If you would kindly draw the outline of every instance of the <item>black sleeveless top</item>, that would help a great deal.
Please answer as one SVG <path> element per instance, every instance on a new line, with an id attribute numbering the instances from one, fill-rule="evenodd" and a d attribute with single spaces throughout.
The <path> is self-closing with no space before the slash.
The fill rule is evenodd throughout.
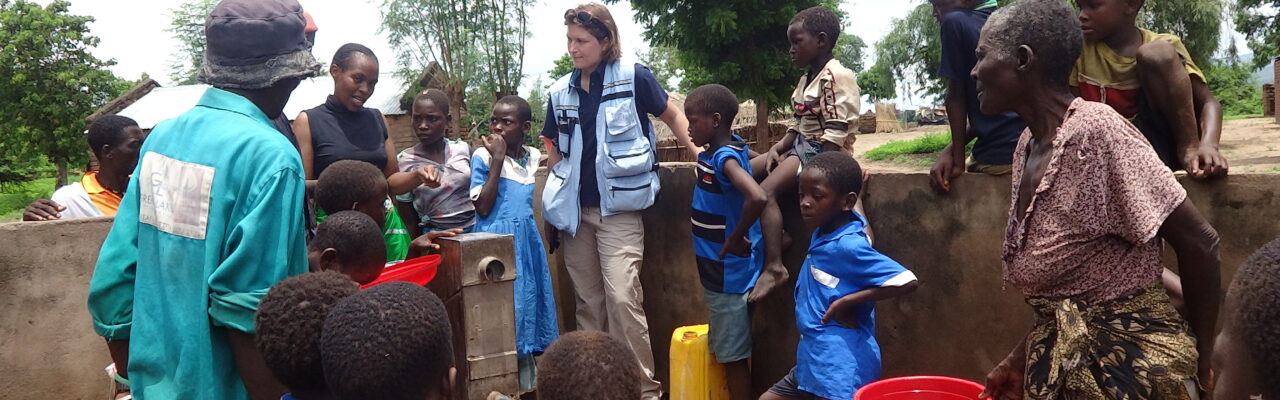
<path id="1" fill-rule="evenodd" d="M 351 112 L 331 95 L 324 104 L 306 111 L 311 131 L 315 178 L 319 177 L 320 173 L 330 165 L 340 160 L 358 160 L 370 163 L 382 170 L 386 167 L 388 160 L 384 146 L 388 133 L 385 123 L 380 112 L 376 109 L 366 108 Z"/>

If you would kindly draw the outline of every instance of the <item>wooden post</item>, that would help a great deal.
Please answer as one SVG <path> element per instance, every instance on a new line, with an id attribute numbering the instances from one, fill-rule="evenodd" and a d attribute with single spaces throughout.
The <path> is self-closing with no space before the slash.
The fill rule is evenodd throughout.
<path id="1" fill-rule="evenodd" d="M 1263 116 L 1267 117 L 1276 116 L 1276 105 L 1275 86 L 1272 84 L 1264 84 L 1262 89 L 1263 91 Z"/>

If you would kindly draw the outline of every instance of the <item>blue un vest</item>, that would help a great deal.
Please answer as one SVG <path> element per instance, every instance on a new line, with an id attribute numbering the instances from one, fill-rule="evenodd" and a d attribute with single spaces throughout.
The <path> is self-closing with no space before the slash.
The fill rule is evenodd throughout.
<path id="1" fill-rule="evenodd" d="M 660 187 L 657 173 L 656 142 L 651 129 L 647 136 L 642 128 L 641 116 L 637 113 L 634 95 L 634 62 L 616 61 L 600 67 L 605 68 L 603 85 L 595 132 L 597 144 L 596 149 L 583 149 L 582 131 L 578 120 L 579 94 L 570 84 L 573 74 L 560 78 L 549 90 L 558 132 L 557 146 L 564 159 L 551 167 L 543 193 L 543 219 L 559 229 L 574 236 L 579 225 L 581 172 L 582 151 L 597 151 L 595 169 L 601 201 L 601 215 L 606 216 L 645 209 L 652 205 Z"/>

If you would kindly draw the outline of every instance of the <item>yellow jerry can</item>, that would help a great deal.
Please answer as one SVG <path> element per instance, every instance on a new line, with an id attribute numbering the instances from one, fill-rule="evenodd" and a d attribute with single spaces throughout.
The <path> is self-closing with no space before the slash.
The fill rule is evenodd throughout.
<path id="1" fill-rule="evenodd" d="M 670 352 L 670 400 L 729 400 L 727 384 L 725 379 L 723 366 L 717 362 L 709 349 L 708 325 L 701 325 L 681 327 L 674 330 L 671 341 Z"/>

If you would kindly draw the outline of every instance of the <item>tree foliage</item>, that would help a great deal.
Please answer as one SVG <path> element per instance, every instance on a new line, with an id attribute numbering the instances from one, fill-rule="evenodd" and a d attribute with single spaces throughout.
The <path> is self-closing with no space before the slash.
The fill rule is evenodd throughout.
<path id="1" fill-rule="evenodd" d="M 430 62 L 437 62 L 443 71 L 442 79 L 445 92 L 450 95 L 453 119 L 452 131 L 456 138 L 489 112 L 482 106 L 474 116 L 465 109 L 476 102 L 467 100 L 468 95 L 479 96 L 485 105 L 506 94 L 514 94 L 523 76 L 524 44 L 528 37 L 528 11 L 534 0 L 383 0 L 382 5 L 382 32 L 386 33 L 392 45 L 397 49 L 399 72 L 409 82 L 417 82 Z M 412 86 L 406 96 L 415 94 L 424 88 Z"/>
<path id="2" fill-rule="evenodd" d="M 1223 19 L 1225 18 L 1223 0 L 1146 0 L 1136 22 L 1137 26 L 1160 33 L 1169 33 L 1179 36 L 1183 41 L 1194 61 L 1199 65 L 1209 67 L 1219 47 Z"/>
<path id="3" fill-rule="evenodd" d="M 179 43 L 179 47 L 171 56 L 172 60 L 170 64 L 170 79 L 177 85 L 197 84 L 196 76 L 197 72 L 202 65 L 205 47 L 205 23 L 218 0 L 187 0 L 170 10 L 171 25 L 166 31 L 172 34 Z"/>
<path id="4" fill-rule="evenodd" d="M 1234 40 L 1228 47 L 1225 58 L 1216 63 L 1214 68 L 1205 71 L 1208 86 L 1222 104 L 1224 116 L 1262 114 L 1262 104 L 1261 91 L 1252 74 L 1253 69 L 1251 64 L 1244 63 L 1240 59 Z"/>
<path id="5" fill-rule="evenodd" d="M 0 179 L 30 179 L 25 175 L 34 161 L 42 158 L 59 167 L 59 184 L 65 184 L 66 167 L 84 165 L 89 160 L 84 133 L 86 126 L 85 118 L 99 107 L 118 95 L 129 86 L 107 70 L 115 61 L 97 59 L 89 50 L 98 44 L 98 39 L 90 34 L 88 24 L 94 18 L 69 14 L 69 1 L 55 0 L 45 7 L 25 0 L 0 0 L 0 82 L 0 114 L 5 116 L 0 123 L 0 160 L 6 164 L 0 166 Z"/>
<path id="6" fill-rule="evenodd" d="M 869 69 L 858 75 L 857 80 L 861 90 L 861 94 L 868 96 L 870 101 L 875 102 L 897 98 L 896 89 L 896 80 L 893 74 L 884 63 L 877 62 Z"/>
<path id="7" fill-rule="evenodd" d="M 837 41 L 836 46 L 833 52 L 836 59 L 840 61 L 843 66 L 850 69 L 856 73 L 864 70 L 865 66 L 865 53 L 867 45 L 861 38 L 855 35 L 846 33 L 842 33 Z"/>
<path id="8" fill-rule="evenodd" d="M 888 72 L 888 77 L 876 76 L 878 84 L 889 84 L 889 89 L 877 88 L 879 95 L 895 94 L 894 86 L 901 83 L 908 94 L 922 95 L 927 100 L 938 100 L 945 90 L 946 82 L 937 76 L 941 56 L 940 45 L 940 27 L 932 15 L 931 5 L 926 2 L 912 9 L 908 15 L 902 18 L 895 18 L 891 23 L 891 31 L 876 44 L 876 61 L 872 68 L 878 73 L 882 71 Z"/>
<path id="9" fill-rule="evenodd" d="M 549 77 L 552 80 L 558 79 L 571 72 L 574 68 L 573 62 L 571 57 L 567 52 L 563 56 L 555 61 L 552 69 L 548 71 Z"/>
<path id="10" fill-rule="evenodd" d="M 741 98 L 755 99 L 762 109 L 776 108 L 787 103 L 787 95 L 793 90 L 799 71 L 787 62 L 789 45 L 786 30 L 791 18 L 800 10 L 820 4 L 818 0 L 752 0 L 732 1 L 631 0 L 638 21 L 646 27 L 645 37 L 655 46 L 665 46 L 675 49 L 680 65 L 684 67 L 683 86 L 692 87 L 708 83 L 719 83 L 731 88 Z M 835 4 L 828 4 L 833 10 Z"/>
<path id="11" fill-rule="evenodd" d="M 646 51 L 636 51 L 638 61 L 649 68 L 654 74 L 657 82 L 665 87 L 679 87 L 681 91 L 687 92 L 693 88 L 685 88 L 682 77 L 682 67 L 677 57 L 676 50 L 672 48 L 664 46 L 658 46 L 650 48 Z M 673 79 L 680 81 L 674 86 L 670 86 Z"/>
<path id="12" fill-rule="evenodd" d="M 1273 58 L 1280 56 L 1280 0 L 1235 0 L 1235 13 L 1234 22 L 1237 30 L 1246 35 L 1248 48 L 1253 52 L 1252 64 L 1253 68 L 1261 68 L 1272 63 Z"/>

